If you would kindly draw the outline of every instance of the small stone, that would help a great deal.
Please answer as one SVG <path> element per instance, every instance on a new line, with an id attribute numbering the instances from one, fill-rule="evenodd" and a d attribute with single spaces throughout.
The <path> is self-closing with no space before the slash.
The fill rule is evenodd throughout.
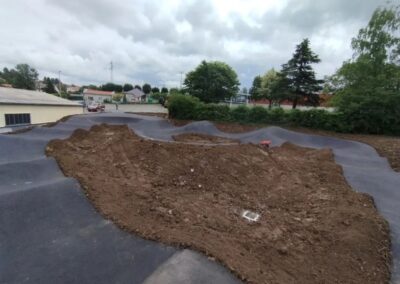
<path id="1" fill-rule="evenodd" d="M 200 188 L 202 188 L 202 185 L 200 184 L 197 186 Z"/>
<path id="2" fill-rule="evenodd" d="M 346 226 L 350 226 L 350 222 L 348 220 L 344 220 L 342 223 Z"/>
<path id="3" fill-rule="evenodd" d="M 282 255 L 287 255 L 288 253 L 288 248 L 285 246 L 281 246 L 283 247 L 278 248 L 278 252 Z"/>
<path id="4" fill-rule="evenodd" d="M 193 173 L 194 171 L 194 169 L 192 167 L 190 171 Z"/>

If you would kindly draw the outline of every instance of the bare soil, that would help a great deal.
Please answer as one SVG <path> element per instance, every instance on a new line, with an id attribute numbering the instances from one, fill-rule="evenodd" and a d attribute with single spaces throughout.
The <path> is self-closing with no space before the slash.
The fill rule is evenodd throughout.
<path id="1" fill-rule="evenodd" d="M 220 137 L 201 134 L 193 133 L 184 133 L 186 134 L 181 134 L 173 136 L 173 139 L 176 141 L 189 143 L 204 144 L 239 144 L 239 141 L 237 140 Z"/>
<path id="2" fill-rule="evenodd" d="M 295 131 L 310 134 L 328 136 L 365 143 L 375 148 L 378 153 L 383 157 L 387 158 L 393 170 L 400 172 L 400 137 L 377 135 L 358 134 L 340 133 L 329 131 L 298 127 L 281 126 L 284 128 Z M 214 122 L 214 125 L 220 130 L 227 133 L 243 133 L 259 129 L 271 125 L 259 124 L 242 124 L 236 123 Z M 176 126 L 182 126 L 191 122 L 186 120 L 169 120 Z"/>
<path id="3" fill-rule="evenodd" d="M 103 216 L 113 221 L 121 228 L 145 238 L 173 245 L 195 249 L 222 263 L 240 278 L 250 283 L 388 283 L 390 275 L 390 241 L 387 223 L 377 212 L 372 199 L 367 195 L 352 191 L 343 177 L 341 168 L 334 163 L 333 156 L 329 149 L 318 150 L 303 148 L 286 143 L 280 147 L 266 150 L 254 145 L 204 146 L 174 143 L 163 143 L 143 140 L 125 126 L 113 126 L 101 125 L 93 127 L 90 131 L 76 130 L 69 139 L 51 141 L 46 149 L 48 155 L 55 157 L 65 174 L 79 180 L 88 198 Z M 242 210 L 250 210 L 261 214 L 259 222 L 250 222 L 241 217 Z"/>

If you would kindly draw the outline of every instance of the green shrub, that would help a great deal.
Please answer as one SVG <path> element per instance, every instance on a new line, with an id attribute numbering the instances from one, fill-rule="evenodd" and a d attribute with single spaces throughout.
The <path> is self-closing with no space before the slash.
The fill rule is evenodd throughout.
<path id="1" fill-rule="evenodd" d="M 197 109 L 200 103 L 200 101 L 196 98 L 191 96 L 178 94 L 175 94 L 170 96 L 168 102 L 168 106 L 169 116 L 172 118 L 187 120 L 197 119 Z"/>
<path id="2" fill-rule="evenodd" d="M 247 106 L 243 105 L 240 105 L 240 106 L 234 108 L 230 110 L 232 122 L 233 121 L 240 122 L 248 122 L 250 110 Z"/>
<path id="3" fill-rule="evenodd" d="M 251 108 L 248 115 L 248 121 L 252 123 L 267 123 L 268 121 L 269 114 L 267 109 L 261 106 L 256 106 L 252 108 Z"/>
<path id="4" fill-rule="evenodd" d="M 338 112 L 331 112 L 315 109 L 307 111 L 293 110 L 285 111 L 281 108 L 274 108 L 271 110 L 258 106 L 252 108 L 242 105 L 235 108 L 230 108 L 224 105 L 202 103 L 196 98 L 191 96 L 179 94 L 169 96 L 168 106 L 170 117 L 179 119 L 198 120 L 227 121 L 231 121 L 243 123 L 270 123 L 283 124 L 288 123 L 292 125 L 334 131 L 343 132 L 400 135 L 400 95 L 387 95 L 379 97 L 375 96 L 360 100 L 356 97 L 345 107 L 340 108 Z"/>
<path id="5" fill-rule="evenodd" d="M 326 124 L 328 120 L 329 113 L 325 110 L 321 110 L 313 109 L 314 110 L 302 111 L 301 114 L 301 120 L 299 123 L 301 126 L 313 128 L 319 128 L 324 129 Z"/>
<path id="6" fill-rule="evenodd" d="M 203 120 L 224 121 L 229 121 L 231 116 L 230 114 L 230 110 L 229 106 L 225 105 L 211 104 L 204 104 L 200 103 L 198 106 L 197 111 L 197 119 L 199 120 Z"/>
<path id="7" fill-rule="evenodd" d="M 373 96 L 352 96 L 347 99 L 347 104 L 340 107 L 340 110 L 343 116 L 343 121 L 347 123 L 351 132 L 358 133 L 387 134 L 400 134 L 400 95 L 394 94 L 387 94 L 389 95 Z"/>
<path id="8" fill-rule="evenodd" d="M 303 117 L 302 115 L 302 111 L 301 111 L 297 109 L 293 109 L 289 111 L 288 110 L 287 117 L 287 122 L 294 125 L 300 125 L 302 121 Z"/>
<path id="9" fill-rule="evenodd" d="M 273 108 L 273 109 L 269 111 L 269 121 L 271 122 L 280 123 L 285 122 L 286 118 L 286 114 L 284 110 L 283 109 L 279 107 L 280 108 Z"/>

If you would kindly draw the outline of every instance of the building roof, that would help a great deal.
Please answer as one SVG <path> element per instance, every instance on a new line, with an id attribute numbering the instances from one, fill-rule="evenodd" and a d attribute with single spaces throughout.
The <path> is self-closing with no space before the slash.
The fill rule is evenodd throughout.
<path id="1" fill-rule="evenodd" d="M 72 106 L 81 106 L 79 103 L 71 101 L 43 92 L 28 90 L 10 88 L 6 88 L 0 87 L 0 104 L 11 104 L 34 105 L 49 105 Z"/>
<path id="2" fill-rule="evenodd" d="M 135 97 L 141 97 L 145 95 L 145 93 L 141 90 L 137 88 L 135 88 L 129 91 L 123 93 L 125 94 L 128 95 L 131 95 Z"/>
<path id="3" fill-rule="evenodd" d="M 115 92 L 105 91 L 90 89 L 84 89 L 83 92 L 84 95 L 95 95 L 108 96 L 112 96 L 116 93 Z"/>

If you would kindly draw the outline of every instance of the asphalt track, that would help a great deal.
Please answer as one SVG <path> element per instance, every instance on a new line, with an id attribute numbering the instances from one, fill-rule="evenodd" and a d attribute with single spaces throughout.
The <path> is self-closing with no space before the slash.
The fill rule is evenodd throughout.
<path id="1" fill-rule="evenodd" d="M 333 149 L 336 162 L 343 167 L 345 177 L 354 190 L 367 193 L 373 196 L 378 210 L 388 220 L 391 229 L 393 262 L 392 273 L 392 283 L 400 283 L 400 209 L 400 174 L 393 171 L 385 158 L 380 157 L 372 147 L 361 143 L 326 137 L 298 133 L 277 127 L 270 127 L 246 133 L 230 134 L 221 132 L 211 123 L 205 121 L 192 123 L 181 127 L 175 127 L 163 118 L 117 113 L 104 113 L 75 116 L 50 128 L 37 127 L 28 132 L 11 135 L 0 135 L 0 283 L 145 283 L 149 284 L 162 283 L 241 283 L 227 269 L 201 255 L 189 250 L 183 250 L 141 239 L 118 229 L 115 225 L 101 217 L 88 202 L 76 180 L 65 177 L 58 167 L 54 159 L 46 157 L 44 153 L 46 145 L 51 139 L 67 139 L 76 128 L 90 129 L 93 125 L 102 123 L 113 124 L 126 124 L 138 134 L 146 138 L 164 141 L 172 141 L 172 135 L 183 133 L 200 133 L 237 139 L 244 143 L 257 143 L 265 138 L 271 140 L 273 146 L 278 146 L 287 141 L 306 147 Z"/>

